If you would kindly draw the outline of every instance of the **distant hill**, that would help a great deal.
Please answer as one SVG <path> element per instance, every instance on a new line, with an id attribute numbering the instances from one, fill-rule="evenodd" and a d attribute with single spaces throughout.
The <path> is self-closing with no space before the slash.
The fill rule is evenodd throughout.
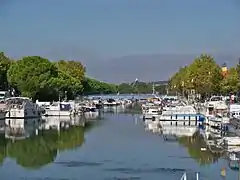
<path id="1" fill-rule="evenodd" d="M 137 77 L 139 81 L 147 82 L 152 81 L 165 81 L 182 66 L 188 65 L 200 54 L 153 54 L 151 55 L 133 55 L 101 61 L 97 61 L 91 62 L 86 61 L 87 71 L 88 74 L 93 77 L 104 81 L 117 83 L 126 82 L 133 82 Z M 231 66 L 238 63 L 238 59 L 239 55 L 235 54 L 215 54 L 214 56 L 218 64 L 221 65 L 225 63 L 229 66 Z"/>

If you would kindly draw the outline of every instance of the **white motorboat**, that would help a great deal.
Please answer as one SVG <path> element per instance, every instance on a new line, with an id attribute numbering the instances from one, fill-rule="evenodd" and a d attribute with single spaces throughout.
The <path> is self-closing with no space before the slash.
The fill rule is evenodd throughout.
<path id="1" fill-rule="evenodd" d="M 7 98 L 5 101 L 7 107 L 6 109 L 7 111 L 5 117 L 13 119 L 13 118 L 20 119 L 38 118 L 40 118 L 41 115 L 39 106 L 36 104 L 32 102 L 32 100 L 26 97 L 10 97 L 12 98 Z"/>
<path id="2" fill-rule="evenodd" d="M 154 107 L 156 108 L 152 107 L 154 108 L 150 108 L 146 110 L 145 111 L 143 114 L 143 119 L 151 119 L 156 116 L 160 115 L 161 112 L 158 108 Z"/>
<path id="3" fill-rule="evenodd" d="M 45 113 L 42 115 L 47 116 L 69 116 L 74 115 L 74 110 L 71 104 L 72 103 L 66 102 L 53 102 L 50 106 L 46 106 L 45 109 Z"/>

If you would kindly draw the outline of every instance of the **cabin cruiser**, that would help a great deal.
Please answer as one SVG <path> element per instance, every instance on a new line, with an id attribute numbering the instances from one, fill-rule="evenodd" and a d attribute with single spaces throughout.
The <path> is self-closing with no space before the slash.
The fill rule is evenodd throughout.
<path id="1" fill-rule="evenodd" d="M 218 114 L 220 110 L 221 111 L 229 109 L 228 108 L 228 106 L 227 106 L 223 96 L 212 96 L 208 102 L 206 102 L 205 107 L 207 108 L 206 115 L 209 116 L 213 116 L 216 112 L 216 110 Z"/>
<path id="2" fill-rule="evenodd" d="M 94 104 L 87 104 L 82 106 L 82 111 L 84 115 L 87 119 L 96 118 L 99 116 L 99 112 L 97 108 Z"/>
<path id="3" fill-rule="evenodd" d="M 144 111 L 143 115 L 143 119 L 152 119 L 152 118 L 161 114 L 161 112 L 158 107 L 152 107 L 154 108 L 149 108 Z"/>
<path id="4" fill-rule="evenodd" d="M 216 114 L 215 116 L 211 116 L 207 117 L 206 124 L 214 128 L 220 129 L 223 130 L 228 130 L 229 122 L 230 122 L 230 118 L 229 118 L 227 113 L 223 114 Z"/>
<path id="5" fill-rule="evenodd" d="M 103 102 L 104 107 L 105 106 L 117 106 L 121 104 L 121 103 L 115 100 L 115 99 L 110 98 L 106 100 Z"/>
<path id="6" fill-rule="evenodd" d="M 5 101 L 7 107 L 6 109 L 7 111 L 5 117 L 8 118 L 13 118 L 20 119 L 25 118 L 23 119 L 34 118 L 40 118 L 41 115 L 39 106 L 36 104 L 32 102 L 32 100 L 26 97 L 10 97 L 12 98 L 7 98 Z"/>
<path id="7" fill-rule="evenodd" d="M 226 129 L 229 123 L 230 119 L 228 112 L 228 107 L 225 101 L 224 102 L 224 97 L 220 96 L 213 96 L 209 99 L 211 100 L 205 105 L 207 105 L 206 116 L 206 124 L 207 124 L 214 128 L 225 130 L 228 130 Z"/>
<path id="8" fill-rule="evenodd" d="M 205 121 L 205 117 L 202 114 L 198 113 L 194 106 L 190 105 L 185 105 L 182 104 L 178 105 L 168 105 L 162 108 L 162 114 L 157 117 L 158 120 L 163 121 L 175 121 L 188 122 L 189 126 L 191 123 L 191 122 L 195 122 L 195 125 L 197 122 L 201 122 L 201 123 Z"/>
<path id="9" fill-rule="evenodd" d="M 93 99 L 93 102 L 97 109 L 101 109 L 103 106 L 102 100 L 100 99 Z"/>
<path id="10" fill-rule="evenodd" d="M 45 116 L 70 116 L 75 114 L 73 106 L 70 102 L 54 102 L 50 105 L 45 107 L 45 112 L 42 114 Z"/>

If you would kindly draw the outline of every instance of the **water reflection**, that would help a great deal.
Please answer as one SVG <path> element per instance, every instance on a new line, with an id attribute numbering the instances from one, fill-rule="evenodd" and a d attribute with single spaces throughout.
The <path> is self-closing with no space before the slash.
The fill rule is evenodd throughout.
<path id="1" fill-rule="evenodd" d="M 161 122 L 160 124 L 156 122 L 145 122 L 146 129 L 154 132 L 159 134 L 165 141 L 170 142 L 177 142 L 181 145 L 187 148 L 188 153 L 199 165 L 203 166 L 215 163 L 222 157 L 226 157 L 227 154 L 232 150 L 231 154 L 236 151 L 240 151 L 240 148 L 234 148 L 229 146 L 221 145 L 220 143 L 224 137 L 229 137 L 229 134 L 209 127 L 200 128 L 195 126 L 181 126 L 169 125 L 169 123 Z"/>
<path id="2" fill-rule="evenodd" d="M 49 117 L 35 123 L 23 123 L 20 127 L 24 129 L 25 138 L 14 138 L 11 136 L 21 136 L 13 134 L 6 136 L 7 131 L 0 134 L 0 164 L 2 164 L 3 179 L 27 179 L 26 176 L 30 179 L 73 179 L 164 179 L 175 180 L 180 179 L 181 175 L 186 171 L 190 175 L 200 171 L 200 177 L 204 179 L 219 179 L 220 175 L 220 169 L 223 167 L 229 167 L 233 169 L 238 169 L 238 159 L 234 160 L 233 155 L 239 152 L 239 148 L 235 146 L 227 146 L 220 143 L 223 138 L 230 135 L 214 129 L 206 128 L 200 128 L 193 126 L 172 126 L 163 123 L 159 125 L 156 123 L 151 126 L 145 124 L 149 131 L 154 130 L 156 134 L 148 133 L 144 131 L 142 120 L 135 124 L 134 122 L 135 114 L 135 109 L 122 109 L 118 106 L 118 110 L 114 115 L 110 113 L 105 109 L 101 112 L 104 117 L 104 122 L 100 119 L 88 119 L 84 118 L 76 119 L 57 118 Z M 236 179 L 236 172 L 231 170 L 226 179 Z M 10 158 L 25 169 L 20 168 L 10 161 L 3 161 Z M 86 132 L 94 126 L 100 125 L 92 131 Z M 35 171 L 29 171 L 28 169 L 38 169 Z M 69 151 L 76 148 L 79 148 L 73 151 Z M 12 174 L 13 169 L 16 174 Z M 211 166 L 205 166 L 211 164 Z"/>
<path id="3" fill-rule="evenodd" d="M 3 163 L 5 158 L 8 157 L 14 159 L 17 163 L 19 165 L 26 168 L 35 169 L 39 168 L 53 162 L 55 159 L 58 153 L 62 151 L 79 147 L 83 144 L 84 140 L 84 130 L 91 128 L 92 124 L 87 122 L 86 118 L 80 118 L 70 119 L 55 117 L 50 117 L 39 120 L 40 119 L 30 119 L 26 120 L 22 119 L 8 119 L 7 121 L 8 125 L 6 126 L 5 131 L 0 134 L 0 163 Z"/>
<path id="4" fill-rule="evenodd" d="M 101 111 L 104 113 L 121 114 L 133 114 L 131 115 L 140 114 L 141 112 L 141 108 L 140 104 L 136 104 L 135 106 L 129 106 L 127 109 L 124 105 L 109 107 L 103 107 L 105 108 Z"/>

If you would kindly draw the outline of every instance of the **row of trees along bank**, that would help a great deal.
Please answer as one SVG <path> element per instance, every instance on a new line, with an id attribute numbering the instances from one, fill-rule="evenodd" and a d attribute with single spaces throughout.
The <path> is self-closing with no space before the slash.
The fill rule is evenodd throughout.
<path id="1" fill-rule="evenodd" d="M 211 94 L 224 94 L 226 95 L 230 93 L 238 93 L 240 86 L 240 65 L 238 64 L 228 70 L 226 66 L 220 67 L 216 62 L 212 56 L 206 54 L 202 54 L 193 61 L 190 65 L 180 68 L 179 71 L 174 74 L 170 79 L 169 83 L 169 87 L 172 92 L 176 92 L 183 93 L 186 95 L 190 93 L 193 89 L 197 93 L 204 97 Z"/>
<path id="2" fill-rule="evenodd" d="M 117 93 L 118 90 L 116 85 L 103 82 L 90 78 L 85 76 L 86 69 L 80 62 L 76 61 L 66 61 L 62 60 L 55 62 L 49 61 L 48 59 L 37 56 L 30 56 L 24 57 L 19 60 L 13 60 L 4 55 L 4 53 L 0 52 L 0 82 L 1 90 L 5 90 L 14 89 L 23 96 L 31 97 L 34 100 L 56 100 L 60 97 L 66 96 L 70 99 L 72 99 L 76 96 L 82 94 L 113 93 Z"/>

